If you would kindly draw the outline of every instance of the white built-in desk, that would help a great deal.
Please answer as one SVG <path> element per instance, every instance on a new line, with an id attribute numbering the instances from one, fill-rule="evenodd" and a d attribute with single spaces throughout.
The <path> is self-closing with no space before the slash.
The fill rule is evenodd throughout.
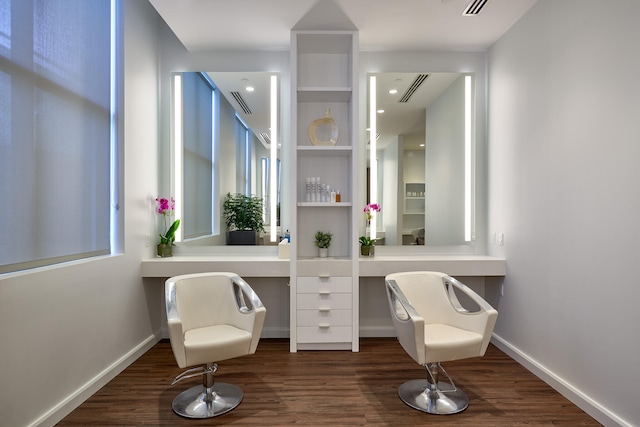
<path id="1" fill-rule="evenodd" d="M 242 277 L 290 277 L 290 261 L 280 259 L 276 256 L 244 256 L 234 255 L 230 256 L 218 255 L 179 255 L 165 258 L 153 258 L 142 261 L 142 277 L 154 277 L 167 278 L 178 275 L 216 271 L 225 272 L 233 272 Z"/>
<path id="2" fill-rule="evenodd" d="M 257 249 L 247 249 L 248 254 L 230 253 L 225 254 L 217 253 L 177 254 L 169 258 L 152 258 L 141 261 L 141 274 L 150 287 L 163 286 L 166 279 L 173 276 L 194 273 L 216 271 L 226 271 L 233 272 L 245 278 L 256 291 L 267 308 L 267 315 L 263 331 L 263 338 L 289 338 L 290 330 L 290 261 L 277 258 L 276 248 L 263 248 L 264 252 L 260 254 Z M 478 255 L 415 255 L 411 254 L 389 255 L 381 253 L 372 258 L 360 258 L 358 264 L 359 283 L 354 293 L 358 297 L 359 337 L 395 336 L 395 332 L 390 318 L 384 284 L 384 277 L 388 274 L 401 271 L 427 270 L 444 272 L 459 279 L 483 296 L 487 285 L 487 293 L 495 293 L 495 287 L 490 283 L 498 283 L 505 274 L 505 259 Z M 302 261 L 299 266 L 303 269 L 309 261 Z M 164 311 L 164 302 L 161 303 L 160 311 Z M 229 253 L 235 249 L 225 248 Z M 325 265 L 332 265 L 330 261 Z"/>
<path id="3" fill-rule="evenodd" d="M 276 256 L 266 255 L 178 255 L 168 258 L 152 258 L 142 261 L 141 270 L 141 277 L 150 277 L 167 278 L 177 275 L 213 271 L 229 271 L 234 272 L 243 277 L 288 277 L 290 273 L 290 261 L 281 259 Z M 360 258 L 359 265 L 359 277 L 383 277 L 391 273 L 402 271 L 426 270 L 444 272 L 452 276 L 479 277 L 504 276 L 506 268 L 504 259 L 490 256 L 474 255 L 377 255 L 372 258 Z"/>
<path id="4" fill-rule="evenodd" d="M 371 258 L 360 258 L 359 265 L 359 277 L 383 277 L 392 273 L 406 271 L 436 271 L 443 272 L 451 276 L 481 277 L 498 276 L 504 276 L 506 268 L 504 258 L 476 255 L 377 255 Z"/>

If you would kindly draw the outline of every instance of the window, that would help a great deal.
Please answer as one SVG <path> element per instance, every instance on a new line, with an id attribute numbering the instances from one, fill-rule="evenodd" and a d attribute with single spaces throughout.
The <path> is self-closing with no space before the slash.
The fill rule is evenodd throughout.
<path id="1" fill-rule="evenodd" d="M 182 137 L 184 170 L 183 171 L 184 189 L 182 214 L 183 218 L 183 237 L 187 239 L 213 235 L 214 152 L 215 100 L 216 92 L 212 83 L 205 74 L 193 72 L 180 73 L 181 79 L 174 80 L 174 84 L 182 84 Z"/>
<path id="2" fill-rule="evenodd" d="M 236 192 L 247 195 L 251 195 L 251 157 L 252 153 L 251 146 L 251 131 L 241 118 L 236 113 L 236 156 L 237 160 L 236 173 Z"/>
<path id="3" fill-rule="evenodd" d="M 114 4 L 109 0 L 88 1 L 84 0 L 0 0 L 0 183 L 0 218 L 3 237 L 0 241 L 0 273 L 110 253 L 112 202 L 112 145 L 115 140 L 115 121 L 112 106 L 112 27 Z"/>

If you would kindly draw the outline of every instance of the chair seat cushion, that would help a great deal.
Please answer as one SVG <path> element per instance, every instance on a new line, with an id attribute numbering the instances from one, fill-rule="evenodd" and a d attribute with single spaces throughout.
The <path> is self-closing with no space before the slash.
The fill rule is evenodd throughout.
<path id="1" fill-rule="evenodd" d="M 216 362 L 249 354 L 252 336 L 249 332 L 230 325 L 216 325 L 189 330 L 185 333 L 184 340 L 184 345 L 186 356 L 187 366 L 197 365 L 212 362 Z"/>
<path id="2" fill-rule="evenodd" d="M 430 324 L 425 326 L 425 347 L 426 363 L 442 362 L 480 356 L 480 351 L 483 339 L 482 335 L 444 324 Z"/>

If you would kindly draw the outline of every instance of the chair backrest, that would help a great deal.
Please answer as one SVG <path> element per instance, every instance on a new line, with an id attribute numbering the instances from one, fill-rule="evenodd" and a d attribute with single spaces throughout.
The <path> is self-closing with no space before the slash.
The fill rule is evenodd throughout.
<path id="1" fill-rule="evenodd" d="M 176 304 L 182 323 L 184 332 L 192 329 L 223 324 L 227 324 L 235 317 L 233 312 L 238 310 L 234 300 L 233 283 L 228 275 L 208 275 L 192 277 L 186 276 L 175 281 L 176 299 Z"/>
<path id="2" fill-rule="evenodd" d="M 426 324 L 437 323 L 445 323 L 454 322 L 455 311 L 447 295 L 443 280 L 446 275 L 442 273 L 434 272 L 427 274 L 423 272 L 409 272 L 391 275 L 408 300 L 424 320 Z"/>

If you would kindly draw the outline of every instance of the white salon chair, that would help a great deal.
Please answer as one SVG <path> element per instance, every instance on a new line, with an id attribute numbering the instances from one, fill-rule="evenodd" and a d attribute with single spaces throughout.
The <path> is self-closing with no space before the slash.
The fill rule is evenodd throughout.
<path id="1" fill-rule="evenodd" d="M 427 378 L 409 381 L 401 385 L 398 390 L 399 397 L 412 408 L 433 414 L 452 414 L 460 412 L 467 408 L 469 400 L 466 394 L 455 385 L 440 363 L 450 361 L 483 356 L 488 346 L 497 318 L 497 312 L 476 293 L 455 279 L 440 272 L 418 271 L 389 274 L 385 279 L 387 293 L 392 318 L 401 346 L 416 362 L 427 368 Z M 458 290 L 464 303 L 464 308 L 456 294 Z M 439 380 L 442 373 L 448 382 Z"/>
<path id="2" fill-rule="evenodd" d="M 175 413 L 188 418 L 211 418 L 227 413 L 239 405 L 243 397 L 242 390 L 237 386 L 225 383 L 214 383 L 214 375 L 217 369 L 217 362 L 255 353 L 263 327 L 266 310 L 259 298 L 250 286 L 236 274 L 217 272 L 185 275 L 169 278 L 165 284 L 165 295 L 169 336 L 174 356 L 179 367 L 184 368 L 197 365 L 203 366 L 185 371 L 174 380 L 172 385 L 182 380 L 203 375 L 203 385 L 193 387 L 179 394 L 174 400 L 172 406 Z"/>

